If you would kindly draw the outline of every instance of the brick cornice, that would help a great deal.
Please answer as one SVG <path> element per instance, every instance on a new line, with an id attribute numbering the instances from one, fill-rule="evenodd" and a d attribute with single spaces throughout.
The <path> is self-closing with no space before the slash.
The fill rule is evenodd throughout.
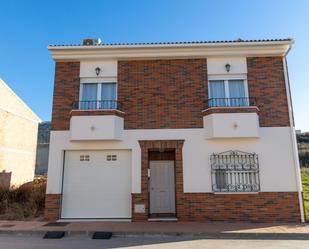
<path id="1" fill-rule="evenodd" d="M 260 108 L 253 106 L 249 107 L 217 107 L 209 108 L 207 109 L 202 111 L 203 115 L 204 116 L 216 113 L 257 113 L 258 115 L 259 109 Z"/>
<path id="2" fill-rule="evenodd" d="M 125 115 L 125 113 L 119 110 L 112 109 L 114 110 L 72 110 L 70 113 L 71 116 L 95 116 L 110 115 L 114 115 L 120 117 L 124 117 Z"/>

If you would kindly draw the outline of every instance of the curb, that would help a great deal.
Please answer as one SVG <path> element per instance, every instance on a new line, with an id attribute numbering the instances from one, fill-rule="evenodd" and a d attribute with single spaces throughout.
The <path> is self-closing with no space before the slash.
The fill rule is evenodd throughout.
<path id="1" fill-rule="evenodd" d="M 261 240 L 266 239 L 301 240 L 309 240 L 309 233 L 207 233 L 199 232 L 201 233 L 179 232 L 117 232 L 113 232 L 113 237 L 122 238 L 132 238 L 136 237 L 151 238 L 168 238 L 172 237 L 185 238 L 194 238 L 217 239 L 259 239 Z M 44 230 L 37 230 L 33 231 L 21 230 L 0 230 L 0 235 L 21 236 L 43 236 L 48 231 Z M 65 231 L 65 237 L 84 236 L 91 237 L 94 231 Z"/>

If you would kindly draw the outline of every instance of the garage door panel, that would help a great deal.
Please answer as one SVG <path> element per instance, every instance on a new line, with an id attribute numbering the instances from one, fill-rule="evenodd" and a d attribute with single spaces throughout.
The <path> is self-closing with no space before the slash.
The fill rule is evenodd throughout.
<path id="1" fill-rule="evenodd" d="M 130 151 L 122 150 L 116 151 L 67 151 L 65 160 L 63 185 L 62 218 L 131 218 L 131 155 Z M 108 160 L 108 156 L 116 155 L 116 161 Z M 89 156 L 89 161 L 81 161 L 81 156 Z"/>

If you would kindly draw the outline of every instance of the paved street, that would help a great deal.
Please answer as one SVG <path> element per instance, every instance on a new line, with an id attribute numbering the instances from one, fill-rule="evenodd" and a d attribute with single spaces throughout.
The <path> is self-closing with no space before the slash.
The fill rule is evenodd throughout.
<path id="1" fill-rule="evenodd" d="M 0 248 L 3 249 L 77 249 L 91 249 L 98 248 L 102 249 L 109 248 L 135 248 L 143 249 L 158 248 L 183 249 L 181 248 L 192 249 L 202 248 L 206 249 L 210 248 L 221 249 L 225 248 L 232 249 L 262 248 L 281 249 L 291 248 L 296 249 L 305 249 L 309 248 L 309 240 L 219 240 L 209 239 L 189 238 L 177 237 L 161 238 L 157 237 L 151 238 L 113 238 L 109 240 L 92 240 L 86 237 L 80 237 L 76 236 L 64 238 L 59 240 L 45 240 L 37 236 L 8 236 L 0 235 Z"/>
<path id="2" fill-rule="evenodd" d="M 272 234 L 309 234 L 309 224 L 295 224 L 291 223 L 287 224 L 270 223 L 230 222 L 124 222 L 80 221 L 68 222 L 68 224 L 63 226 L 51 225 L 53 226 L 45 226 L 49 223 L 45 221 L 16 221 L 4 220 L 0 222 L 0 231 L 9 231 L 14 232 L 18 231 L 22 232 L 41 231 L 62 231 L 69 232 L 78 231 L 82 232 L 105 231 L 109 231 L 117 233 L 123 233 L 127 234 L 138 233 L 148 233 L 152 234 L 165 233 L 163 234 L 172 233 L 206 234 L 235 233 L 254 233 L 261 234 L 259 233 Z"/>

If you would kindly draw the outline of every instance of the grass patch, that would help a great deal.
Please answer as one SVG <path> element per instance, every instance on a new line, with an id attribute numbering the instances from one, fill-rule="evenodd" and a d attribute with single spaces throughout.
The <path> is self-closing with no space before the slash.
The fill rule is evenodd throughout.
<path id="1" fill-rule="evenodd" d="M 309 221 L 309 168 L 302 168 L 301 171 L 302 180 L 303 192 L 304 199 L 305 211 L 306 219 L 308 223 Z"/>
<path id="2" fill-rule="evenodd" d="M 32 182 L 27 183 L 19 187 L 15 188 L 0 188 L 0 220 L 30 220 L 39 217 L 43 214 L 45 201 L 46 177 L 36 179 Z"/>

